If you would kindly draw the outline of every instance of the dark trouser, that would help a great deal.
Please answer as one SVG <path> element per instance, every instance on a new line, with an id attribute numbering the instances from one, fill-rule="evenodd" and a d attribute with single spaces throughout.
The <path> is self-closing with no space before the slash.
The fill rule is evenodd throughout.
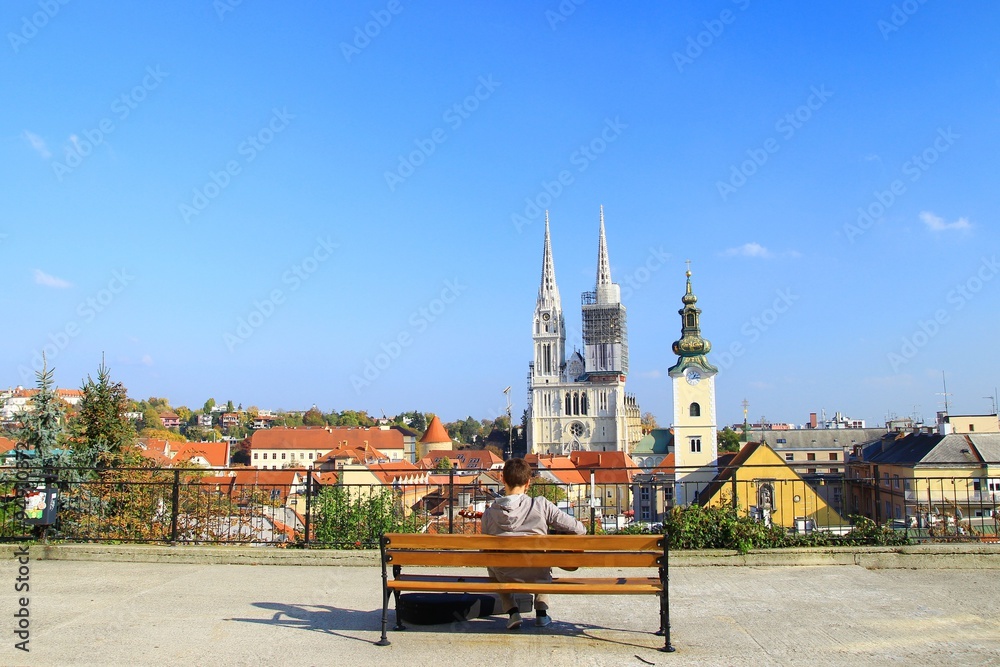
<path id="1" fill-rule="evenodd" d="M 537 582 L 541 583 L 552 582 L 551 570 L 547 568 L 495 568 L 489 567 L 488 572 L 490 578 L 499 582 Z M 502 610 L 506 612 L 513 608 L 516 609 L 517 605 L 512 593 L 499 593 Z M 534 610 L 539 611 L 548 611 L 548 594 L 534 594 Z"/>

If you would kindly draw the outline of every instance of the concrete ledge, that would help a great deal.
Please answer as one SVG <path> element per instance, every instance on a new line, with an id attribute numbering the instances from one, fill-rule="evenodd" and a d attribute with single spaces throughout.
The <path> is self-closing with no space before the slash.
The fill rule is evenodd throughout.
<path id="1" fill-rule="evenodd" d="M 1000 570 L 1000 544 L 963 543 L 959 544 L 932 544 L 896 547 L 829 547 L 759 550 L 745 554 L 724 550 L 678 551 L 671 553 L 670 567 L 723 567 L 728 566 L 771 567 L 851 565 L 872 569 L 955 569 Z M 241 546 L 185 546 L 98 544 L 34 544 L 29 546 L 29 557 L 34 560 L 52 560 L 161 563 L 329 566 L 379 566 L 379 552 L 371 550 L 294 549 Z M 9 559 L 19 547 L 15 543 L 0 544 L 0 558 Z"/>

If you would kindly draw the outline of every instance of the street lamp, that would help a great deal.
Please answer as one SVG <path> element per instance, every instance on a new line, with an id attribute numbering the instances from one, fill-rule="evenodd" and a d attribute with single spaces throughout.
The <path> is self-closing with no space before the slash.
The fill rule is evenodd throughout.
<path id="1" fill-rule="evenodd" d="M 507 386 L 503 392 L 506 398 L 506 413 L 508 417 L 508 446 L 504 456 L 505 460 L 509 460 L 512 455 L 512 433 L 513 431 L 510 395 L 511 386 Z"/>

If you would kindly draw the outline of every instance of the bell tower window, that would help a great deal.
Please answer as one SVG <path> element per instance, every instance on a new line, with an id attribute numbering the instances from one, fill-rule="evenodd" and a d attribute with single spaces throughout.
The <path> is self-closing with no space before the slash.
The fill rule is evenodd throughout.
<path id="1" fill-rule="evenodd" d="M 701 411 L 699 403 L 695 402 L 691 402 L 689 409 L 689 416 L 694 417 L 701 417 Z"/>

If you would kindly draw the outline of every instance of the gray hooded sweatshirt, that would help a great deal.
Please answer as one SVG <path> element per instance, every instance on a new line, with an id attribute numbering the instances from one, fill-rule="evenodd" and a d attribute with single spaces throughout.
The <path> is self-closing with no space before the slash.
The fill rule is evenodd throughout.
<path id="1" fill-rule="evenodd" d="M 525 494 L 517 494 L 498 498 L 484 513 L 482 519 L 482 533 L 487 534 L 505 536 L 530 535 L 544 535 L 550 532 L 586 535 L 586 528 L 578 521 L 559 509 L 550 501 L 542 497 L 530 497 Z M 519 581 L 526 582 L 551 580 L 551 572 L 550 568 L 503 568 L 503 553 L 497 553 L 497 567 L 488 568 L 492 577 L 500 581 Z"/>

